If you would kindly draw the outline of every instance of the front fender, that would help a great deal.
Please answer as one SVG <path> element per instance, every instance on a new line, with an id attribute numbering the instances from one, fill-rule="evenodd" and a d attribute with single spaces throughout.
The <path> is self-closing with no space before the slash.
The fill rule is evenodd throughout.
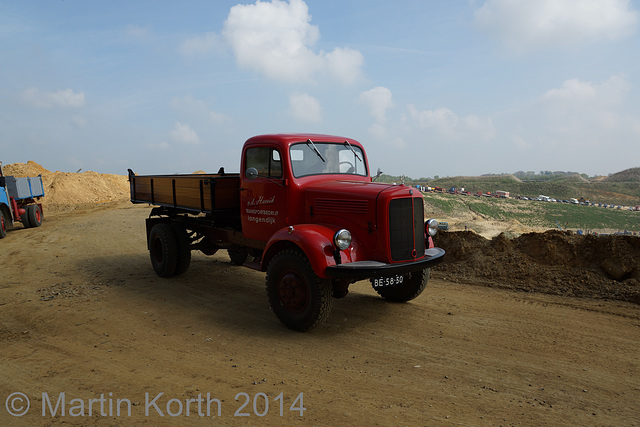
<path id="1" fill-rule="evenodd" d="M 328 266 L 335 266 L 336 262 L 334 256 L 335 247 L 333 243 L 333 237 L 335 233 L 339 228 L 324 225 L 314 224 L 301 224 L 294 226 L 284 228 L 275 233 L 267 243 L 263 253 L 261 268 L 262 271 L 266 271 L 269 263 L 275 254 L 284 249 L 289 248 L 293 245 L 302 250 L 309 260 L 314 271 L 320 278 L 328 278 L 325 271 Z M 347 262 L 350 262 L 350 248 L 345 251 L 341 251 L 341 259 Z"/>

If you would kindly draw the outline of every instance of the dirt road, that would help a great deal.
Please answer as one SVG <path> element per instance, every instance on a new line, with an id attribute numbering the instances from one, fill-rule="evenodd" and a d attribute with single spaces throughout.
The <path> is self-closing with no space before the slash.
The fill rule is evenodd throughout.
<path id="1" fill-rule="evenodd" d="M 195 254 L 189 271 L 179 278 L 161 279 L 154 275 L 146 252 L 144 224 L 148 207 L 126 205 L 46 218 L 41 228 L 12 230 L 0 244 L 2 251 L 0 294 L 0 425 L 99 425 L 168 424 L 331 425 L 640 425 L 640 357 L 640 308 L 636 304 L 513 292 L 434 279 L 421 297 L 407 304 L 389 304 L 378 298 L 366 282 L 353 285 L 347 298 L 336 300 L 330 320 L 308 334 L 295 333 L 284 328 L 270 311 L 264 289 L 264 274 L 230 265 L 224 252 L 211 257 Z"/>

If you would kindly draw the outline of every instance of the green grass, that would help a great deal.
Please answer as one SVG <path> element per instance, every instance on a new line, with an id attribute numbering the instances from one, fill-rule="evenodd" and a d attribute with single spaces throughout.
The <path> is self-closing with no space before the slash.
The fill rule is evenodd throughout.
<path id="1" fill-rule="evenodd" d="M 424 197 L 427 204 L 438 210 L 441 215 L 448 217 L 460 216 L 470 211 L 480 215 L 486 219 L 501 221 L 517 220 L 524 225 L 534 227 L 557 228 L 559 224 L 562 229 L 568 229 L 633 231 L 640 232 L 640 212 L 570 204 L 549 202 L 530 201 L 443 194 L 426 193 Z"/>
<path id="2" fill-rule="evenodd" d="M 432 198 L 428 198 L 425 196 L 430 205 L 436 208 L 446 214 L 451 216 L 455 214 L 456 210 L 462 208 L 464 209 L 465 205 L 459 198 L 455 197 Z"/>

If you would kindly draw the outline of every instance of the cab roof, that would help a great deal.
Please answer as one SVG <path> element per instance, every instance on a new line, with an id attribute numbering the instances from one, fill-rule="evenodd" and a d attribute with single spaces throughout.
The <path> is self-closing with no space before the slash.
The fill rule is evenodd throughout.
<path id="1" fill-rule="evenodd" d="M 267 134 L 255 136 L 248 139 L 245 143 L 245 145 L 255 145 L 267 143 L 278 143 L 287 147 L 295 143 L 305 142 L 309 139 L 314 142 L 328 142 L 343 143 L 348 140 L 350 144 L 353 144 L 362 147 L 362 145 L 357 141 L 353 139 L 340 136 L 314 133 L 282 133 L 278 134 Z"/>

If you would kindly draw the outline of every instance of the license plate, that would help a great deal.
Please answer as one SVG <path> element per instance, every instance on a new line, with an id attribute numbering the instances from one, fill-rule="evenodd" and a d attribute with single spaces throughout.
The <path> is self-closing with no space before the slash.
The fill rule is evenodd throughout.
<path id="1" fill-rule="evenodd" d="M 373 279 L 373 287 L 385 287 L 397 285 L 401 284 L 404 280 L 404 276 L 402 275 L 393 275 L 395 276 L 390 276 L 386 277 L 378 278 Z"/>

